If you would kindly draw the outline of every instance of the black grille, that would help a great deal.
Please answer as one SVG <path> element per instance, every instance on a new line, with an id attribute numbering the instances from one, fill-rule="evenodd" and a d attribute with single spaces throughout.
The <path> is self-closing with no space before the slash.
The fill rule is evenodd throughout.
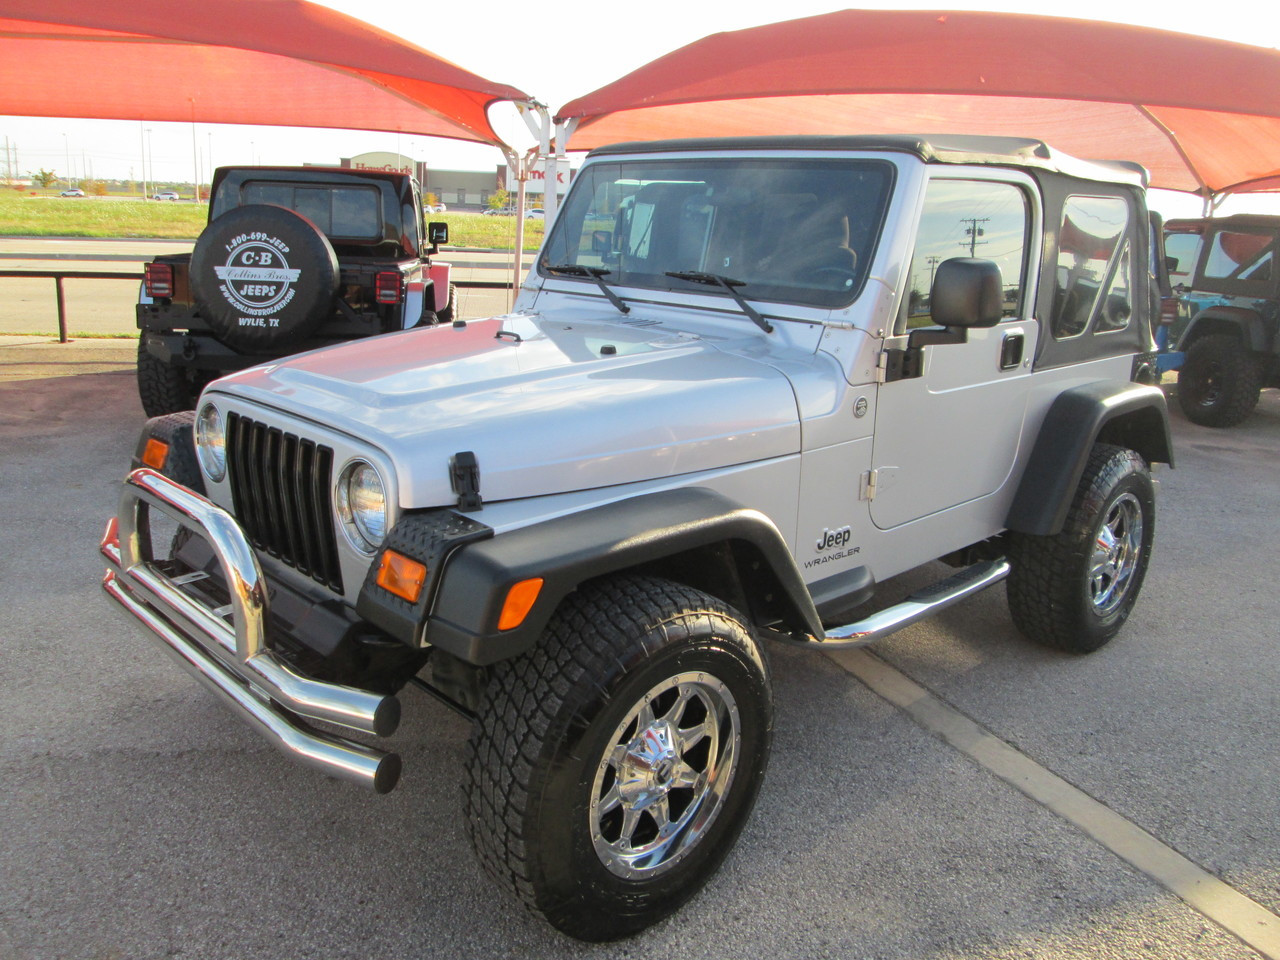
<path id="1" fill-rule="evenodd" d="M 227 422 L 227 460 L 236 516 L 253 546 L 339 593 L 343 591 L 329 497 L 333 465 L 333 450 L 322 445 L 232 413 Z"/>

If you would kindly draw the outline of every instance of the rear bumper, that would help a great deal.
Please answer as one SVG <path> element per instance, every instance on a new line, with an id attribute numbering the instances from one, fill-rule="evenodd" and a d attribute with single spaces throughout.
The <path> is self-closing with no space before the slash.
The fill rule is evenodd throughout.
<path id="1" fill-rule="evenodd" d="M 108 564 L 103 584 L 108 595 L 149 628 L 164 650 L 262 736 L 293 759 L 383 794 L 394 787 L 400 774 L 399 756 L 312 727 L 307 720 L 317 720 L 384 737 L 395 731 L 401 711 L 397 697 L 321 681 L 302 675 L 265 646 L 264 633 L 268 610 L 267 586 L 253 550 L 231 515 L 202 497 L 145 467 L 131 473 L 124 483 L 118 516 L 109 522 L 100 549 Z M 171 578 L 151 556 L 149 517 L 155 508 L 207 540 L 218 560 L 232 600 L 225 608 L 212 609 L 181 589 L 186 577 Z"/>

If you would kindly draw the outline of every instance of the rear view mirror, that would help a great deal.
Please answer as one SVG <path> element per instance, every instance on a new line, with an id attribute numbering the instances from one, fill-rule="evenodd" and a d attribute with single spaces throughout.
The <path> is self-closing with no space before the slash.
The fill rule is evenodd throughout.
<path id="1" fill-rule="evenodd" d="M 1171 256 L 1165 256 L 1165 262 L 1166 270 L 1170 273 L 1178 272 L 1179 262 L 1178 258 Z"/>
<path id="2" fill-rule="evenodd" d="M 612 233 L 607 230 L 595 230 L 592 234 L 592 253 L 601 256 L 603 256 L 612 252 Z"/>
<path id="3" fill-rule="evenodd" d="M 1004 298 L 999 266 L 990 260 L 971 258 L 951 258 L 938 265 L 931 291 L 931 312 L 933 321 L 941 326 L 971 328 L 995 326 L 1002 319 Z"/>

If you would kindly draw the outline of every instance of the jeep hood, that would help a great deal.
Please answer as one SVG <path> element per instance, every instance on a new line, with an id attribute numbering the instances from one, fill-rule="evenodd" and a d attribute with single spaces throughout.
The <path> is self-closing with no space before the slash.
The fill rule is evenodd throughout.
<path id="1" fill-rule="evenodd" d="M 459 451 L 474 451 L 480 467 L 482 497 L 488 501 L 554 494 L 691 473 L 797 453 L 801 444 L 796 401 L 788 379 L 768 364 L 736 354 L 710 340 L 617 318 L 549 322 L 533 314 L 513 315 L 372 338 L 243 371 L 219 382 L 214 389 L 309 419 L 379 448 L 395 465 L 401 507 L 443 506 L 457 501 L 449 483 L 449 459 Z"/>

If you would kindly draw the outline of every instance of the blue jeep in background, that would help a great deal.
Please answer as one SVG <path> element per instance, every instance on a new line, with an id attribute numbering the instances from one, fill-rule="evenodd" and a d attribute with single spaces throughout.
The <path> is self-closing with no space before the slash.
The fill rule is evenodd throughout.
<path id="1" fill-rule="evenodd" d="M 1280 276 L 1275 265 L 1280 216 L 1238 215 L 1233 217 L 1169 221 L 1164 228 L 1170 278 L 1176 294 L 1176 312 L 1165 309 L 1155 337 L 1160 348 L 1159 371 L 1178 370 L 1178 401 L 1187 418 L 1198 424 L 1223 428 L 1239 424 L 1253 411 L 1263 387 L 1280 387 Z"/>

